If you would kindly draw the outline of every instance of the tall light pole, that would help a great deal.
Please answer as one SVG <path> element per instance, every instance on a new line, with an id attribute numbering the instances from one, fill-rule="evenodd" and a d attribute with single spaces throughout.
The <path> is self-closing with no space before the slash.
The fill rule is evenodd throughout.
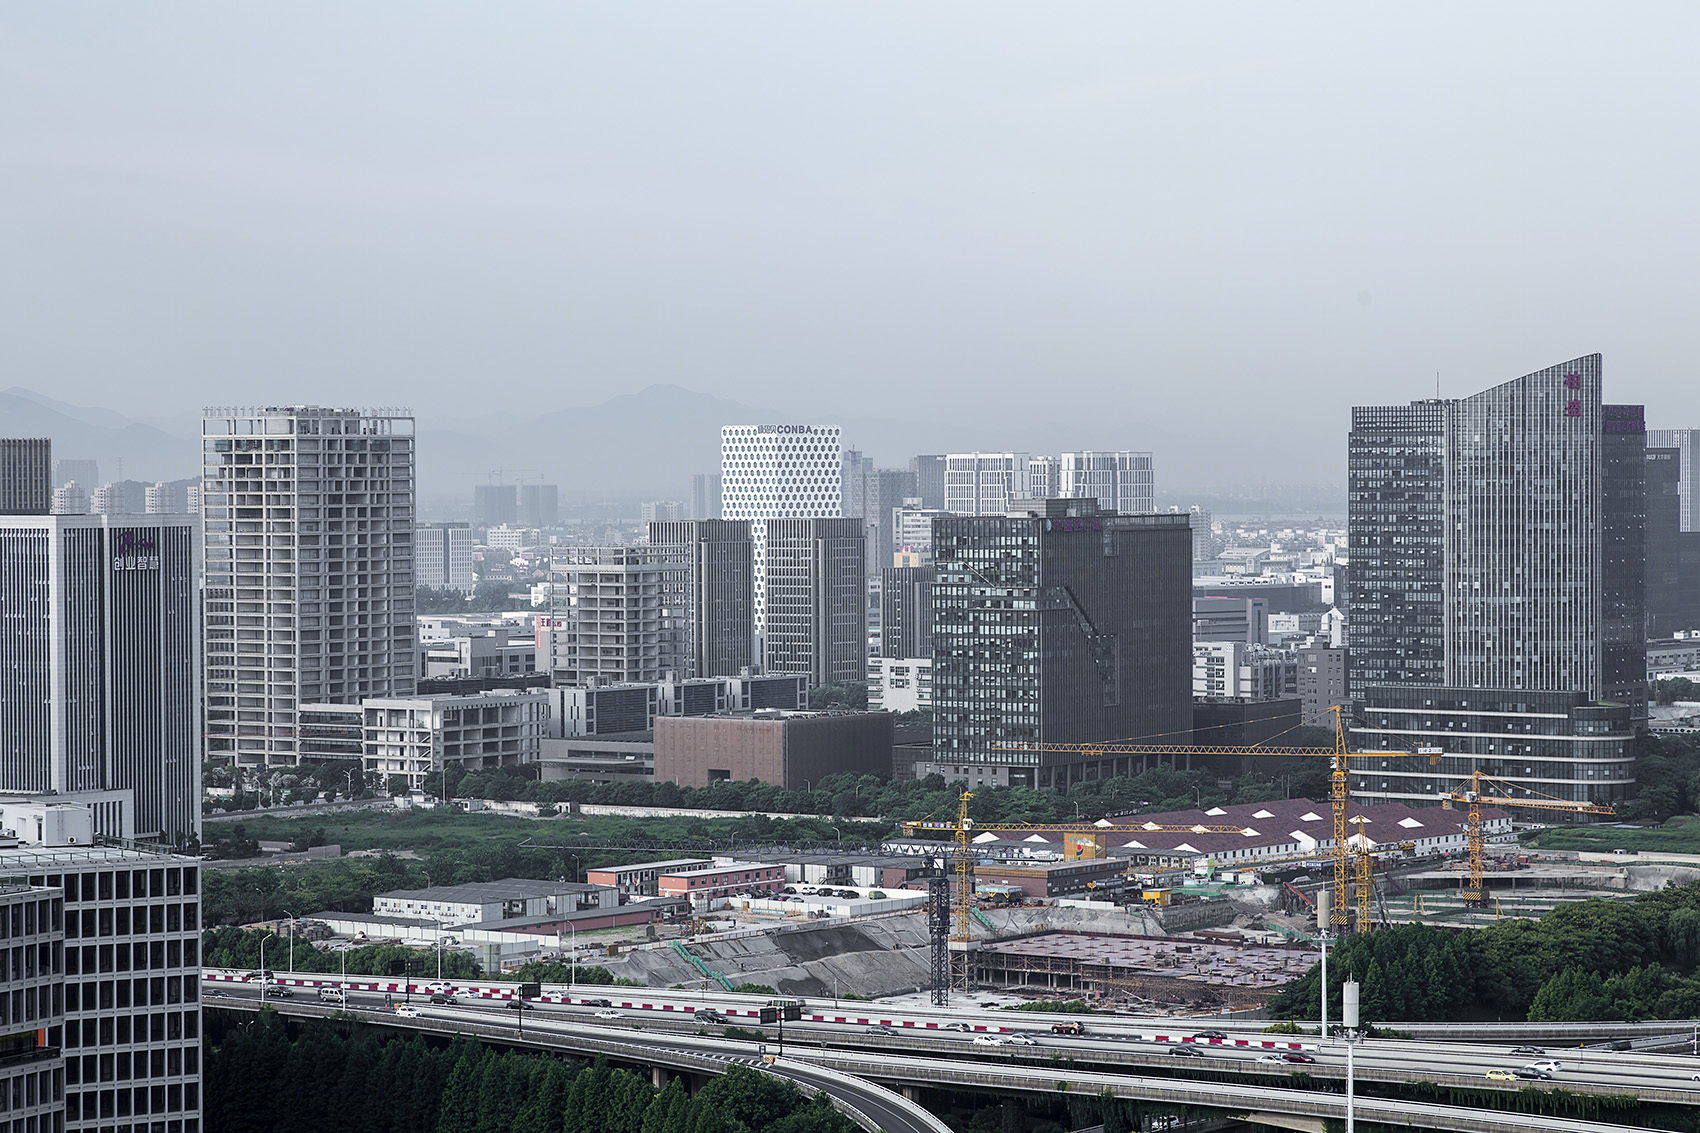
<path id="1" fill-rule="evenodd" d="M 1353 1054 L 1359 1021 L 1359 983 L 1350 980 L 1343 983 L 1343 1021 L 1346 1028 L 1347 1060 L 1346 1091 L 1346 1133 L 1354 1133 L 1354 1069 Z"/>
<path id="2" fill-rule="evenodd" d="M 296 918 L 294 914 L 285 909 L 286 914 L 289 916 L 288 927 L 289 967 L 289 974 L 294 975 L 293 935 L 293 931 Z"/>
<path id="3" fill-rule="evenodd" d="M 263 1005 L 266 1000 L 266 987 L 268 980 L 268 975 L 265 963 L 265 946 L 270 934 L 269 932 L 261 937 L 260 946 L 260 980 L 261 984 L 260 1001 Z"/>
<path id="4" fill-rule="evenodd" d="M 1329 988 L 1327 972 L 1327 943 L 1331 925 L 1331 908 L 1332 891 L 1325 887 L 1317 893 L 1317 909 L 1319 933 L 1321 949 L 1321 975 L 1320 1008 L 1321 1037 L 1324 1042 L 1328 1036 L 1328 1008 Z"/>

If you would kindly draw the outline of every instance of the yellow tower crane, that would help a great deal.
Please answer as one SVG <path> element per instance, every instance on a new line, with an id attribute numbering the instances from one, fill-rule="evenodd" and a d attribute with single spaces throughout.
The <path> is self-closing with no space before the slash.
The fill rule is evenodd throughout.
<path id="1" fill-rule="evenodd" d="M 968 817 L 967 808 L 973 792 L 962 791 L 959 797 L 958 813 L 954 822 L 928 821 L 908 821 L 901 824 L 906 835 L 915 836 L 925 832 L 950 833 L 955 844 L 952 867 L 955 879 L 952 901 L 952 943 L 961 945 L 955 958 L 966 964 L 966 947 L 972 940 L 971 926 L 973 886 L 970 834 L 991 831 L 1045 831 L 1091 836 L 1093 857 L 1104 857 L 1107 833 L 1153 831 L 1242 834 L 1242 826 L 1194 824 L 1164 825 L 1150 824 L 1120 826 L 1091 823 L 1058 823 L 1040 822 L 980 824 Z M 954 976 L 965 977 L 966 971 L 957 971 Z"/>
<path id="2" fill-rule="evenodd" d="M 1574 802 L 1545 795 L 1539 798 L 1513 797 L 1508 791 L 1530 789 L 1517 784 L 1488 777 L 1477 768 L 1469 778 L 1441 796 L 1443 807 L 1450 808 L 1455 804 L 1467 805 L 1466 834 L 1469 858 L 1470 881 L 1463 894 L 1467 904 L 1486 906 L 1484 878 L 1484 833 L 1481 809 L 1484 804 L 1502 806 L 1555 810 L 1577 813 L 1611 815 L 1616 813 L 1610 805 Z M 1484 783 L 1490 784 L 1508 793 L 1490 794 L 1483 790 Z"/>
<path id="3" fill-rule="evenodd" d="M 1054 742 L 1007 743 L 998 745 L 1000 750 L 1072 753 L 1091 759 L 1111 755 L 1187 755 L 1307 757 L 1326 756 L 1333 760 L 1330 792 L 1333 823 L 1333 907 L 1336 916 L 1345 917 L 1352 906 L 1349 901 L 1353 872 L 1347 844 L 1348 804 L 1347 759 L 1357 757 L 1385 758 L 1400 752 L 1377 751 L 1347 751 L 1342 709 L 1335 705 L 1329 709 L 1334 715 L 1334 743 L 1332 748 L 1303 748 L 1260 745 L 1234 746 L 1199 746 L 1188 744 L 1160 744 L 1112 742 L 1058 743 Z M 1357 931 L 1369 931 L 1367 914 L 1358 922 Z"/>

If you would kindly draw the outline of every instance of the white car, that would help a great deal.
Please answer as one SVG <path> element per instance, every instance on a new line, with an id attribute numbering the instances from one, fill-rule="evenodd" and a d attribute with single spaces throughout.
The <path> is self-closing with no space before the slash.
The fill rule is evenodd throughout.
<path id="1" fill-rule="evenodd" d="M 452 984 L 444 982 L 438 982 L 425 985 L 421 991 L 425 994 L 451 994 L 453 990 Z"/>
<path id="2" fill-rule="evenodd" d="M 1543 1060 L 1527 1064 L 1526 1069 L 1531 1069 L 1551 1074 L 1555 1074 L 1559 1072 L 1563 1069 L 1562 1063 L 1555 1060 Z"/>
<path id="3" fill-rule="evenodd" d="M 1281 1055 L 1267 1054 L 1258 1057 L 1256 1061 L 1263 1063 L 1268 1063 L 1285 1064 L 1285 1060 Z"/>
<path id="4" fill-rule="evenodd" d="M 981 1034 L 974 1037 L 972 1041 L 974 1045 L 1001 1046 L 1006 1044 L 1006 1040 L 1001 1036 L 989 1034 Z"/>
<path id="5" fill-rule="evenodd" d="M 420 1009 L 416 1006 L 408 1004 L 401 1004 L 394 1007 L 394 1013 L 397 1017 L 408 1018 L 414 1018 L 420 1016 Z"/>
<path id="6" fill-rule="evenodd" d="M 1005 1037 L 1005 1042 L 1015 1045 L 1023 1045 L 1028 1046 L 1039 1045 L 1039 1040 L 1034 1036 L 1023 1033 L 1015 1033 Z"/>
<path id="7" fill-rule="evenodd" d="M 600 1019 L 619 1019 L 624 1017 L 620 1011 L 612 1009 L 602 1009 L 594 1012 L 594 1017 Z"/>

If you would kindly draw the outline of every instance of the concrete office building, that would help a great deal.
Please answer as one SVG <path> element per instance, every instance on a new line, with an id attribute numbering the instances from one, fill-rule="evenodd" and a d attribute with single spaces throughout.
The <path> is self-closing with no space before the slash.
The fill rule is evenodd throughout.
<path id="1" fill-rule="evenodd" d="M 436 589 L 453 589 L 468 593 L 475 589 L 474 564 L 475 537 L 470 524 L 462 522 L 445 522 L 422 525 L 416 528 L 415 541 L 418 586 Z"/>
<path id="2" fill-rule="evenodd" d="M 1677 429 L 1649 429 L 1646 435 L 1647 449 L 1674 449 L 1677 468 L 1678 521 L 1679 530 L 1683 532 L 1700 532 L 1700 495 L 1695 492 L 1695 476 L 1700 473 L 1700 429 L 1681 428 Z"/>
<path id="3" fill-rule="evenodd" d="M 557 592 L 553 624 L 539 626 L 539 644 L 547 655 L 538 658 L 555 674 L 556 684 L 582 685 L 594 681 L 621 683 L 657 681 L 679 669 L 682 614 L 667 607 L 668 574 L 676 571 L 653 545 L 574 549 L 554 558 Z"/>
<path id="4" fill-rule="evenodd" d="M 200 632 L 196 575 L 199 552 L 195 520 L 187 516 L 42 516 L 0 517 L 0 673 L 0 791 L 63 794 L 127 790 L 134 793 L 133 829 L 146 838 L 177 845 L 199 835 L 201 743 Z M 120 833 L 103 825 L 100 834 Z"/>
<path id="5" fill-rule="evenodd" d="M 640 505 L 640 522 L 647 524 L 658 522 L 677 522 L 686 518 L 686 505 L 679 501 L 646 501 Z"/>
<path id="6" fill-rule="evenodd" d="M 944 510 L 957 515 L 977 516 L 983 515 L 1002 516 L 1015 501 L 1029 498 L 1029 457 L 1027 453 L 974 453 L 948 454 L 945 459 L 945 493 Z"/>
<path id="7" fill-rule="evenodd" d="M 766 564 L 769 520 L 788 518 L 837 518 L 842 516 L 842 482 L 841 431 L 838 427 L 794 424 L 730 425 L 722 427 L 722 519 L 750 521 L 755 569 L 755 620 L 758 634 L 764 631 L 766 612 Z"/>
<path id="8" fill-rule="evenodd" d="M 1296 657 L 1285 651 L 1239 641 L 1196 641 L 1193 645 L 1192 692 L 1194 698 L 1221 698 L 1241 700 L 1265 701 L 1295 696 L 1298 690 L 1298 667 Z"/>
<path id="9" fill-rule="evenodd" d="M 931 656 L 917 657 L 875 656 L 868 660 L 869 710 L 901 713 L 932 708 L 932 660 Z"/>
<path id="10" fill-rule="evenodd" d="M 863 520 L 867 559 L 865 573 L 870 581 L 877 580 L 883 568 L 890 565 L 895 544 L 891 518 L 894 510 L 902 507 L 904 500 L 915 496 L 915 477 L 910 471 L 878 468 L 853 450 L 845 452 L 843 483 L 843 516 Z"/>
<path id="11" fill-rule="evenodd" d="M 1385 761 L 1355 763 L 1352 790 L 1361 797 L 1430 800 L 1476 770 L 1572 802 L 1622 800 L 1634 782 L 1631 745 L 1635 727 L 1645 720 L 1646 457 L 1643 407 L 1604 404 L 1600 355 L 1591 355 L 1521 377 L 1468 398 L 1354 409 L 1349 455 L 1351 583 L 1347 679 L 1364 717 L 1358 741 L 1390 753 Z M 1438 765 L 1411 751 L 1429 744 L 1444 750 Z"/>
<path id="12" fill-rule="evenodd" d="M 741 781 L 753 778 L 789 789 L 804 789 L 835 773 L 890 774 L 894 726 L 890 712 L 766 712 L 757 714 L 658 718 L 655 722 L 655 781 L 701 787 L 722 780 Z"/>
<path id="13" fill-rule="evenodd" d="M 518 520 L 517 486 L 505 484 L 474 485 L 472 520 L 473 525 L 485 527 L 516 525 Z"/>
<path id="14" fill-rule="evenodd" d="M 541 754 L 541 742 L 548 728 L 549 698 L 546 690 L 497 690 L 479 694 L 399 698 L 372 698 L 362 701 L 362 759 L 365 772 L 381 784 L 393 775 L 405 778 L 408 790 L 432 790 L 432 778 L 452 763 L 470 772 L 535 765 Z"/>
<path id="15" fill-rule="evenodd" d="M 1218 641 L 1236 641 L 1248 644 L 1265 644 L 1268 639 L 1268 602 L 1265 598 L 1201 594 L 1195 594 L 1192 600 L 1193 618 L 1193 640 L 1197 642 Z"/>
<path id="16" fill-rule="evenodd" d="M 518 485 L 518 497 L 516 520 L 520 526 L 544 528 L 556 525 L 559 521 L 558 485 L 545 483 L 525 484 Z"/>
<path id="17" fill-rule="evenodd" d="M 886 657 L 930 657 L 932 652 L 932 610 L 935 569 L 929 566 L 888 567 L 881 572 L 882 623 L 879 654 Z"/>
<path id="18" fill-rule="evenodd" d="M 0 515 L 49 515 L 53 488 L 52 474 L 51 441 L 47 438 L 0 438 Z"/>
<path id="19" fill-rule="evenodd" d="M 71 480 L 54 489 L 51 498 L 51 513 L 57 515 L 75 515 L 88 514 L 90 510 L 89 498 L 81 483 Z"/>
<path id="20" fill-rule="evenodd" d="M 99 464 L 97 460 L 77 459 L 54 459 L 52 483 L 56 487 L 74 481 L 87 485 L 95 485 L 102 482 L 99 472 Z"/>
<path id="21" fill-rule="evenodd" d="M 1052 456 L 1035 456 L 1028 459 L 1028 491 L 1031 498 L 1044 499 L 1061 498 L 1061 458 Z"/>
<path id="22" fill-rule="evenodd" d="M 1184 516 L 1103 514 L 1093 499 L 1018 502 L 1006 515 L 938 519 L 935 524 L 933 739 L 931 762 L 916 762 L 917 777 L 934 772 L 967 785 L 1016 785 L 1064 790 L 1074 782 L 1130 773 L 1128 759 L 1089 759 L 1080 755 L 1019 750 L 1021 742 L 1072 742 L 1191 733 L 1189 608 L 1191 536 Z"/>
<path id="23" fill-rule="evenodd" d="M 1081 451 L 1061 453 L 1061 496 L 1065 498 L 1092 498 L 1098 501 L 1101 510 L 1130 514 L 1147 514 L 1155 511 L 1153 466 L 1150 453 L 1123 451 L 1107 452 Z"/>
<path id="24" fill-rule="evenodd" d="M 722 475 L 718 473 L 699 473 L 692 476 L 691 507 L 690 519 L 695 520 L 721 519 L 722 499 Z"/>
<path id="25" fill-rule="evenodd" d="M 913 456 L 908 464 L 916 482 L 916 494 L 922 508 L 942 511 L 945 506 L 945 456 L 941 454 Z"/>
<path id="26" fill-rule="evenodd" d="M 145 488 L 144 503 L 145 514 L 188 514 L 188 502 L 187 485 L 180 482 L 157 482 Z"/>
<path id="27" fill-rule="evenodd" d="M 664 607 L 680 629 L 677 669 L 680 677 L 720 677 L 738 674 L 754 666 L 754 601 L 755 569 L 753 540 L 749 521 L 713 519 L 650 523 L 648 541 L 668 570 L 662 578 Z"/>
<path id="28" fill-rule="evenodd" d="M 293 407 L 208 409 L 203 420 L 206 648 L 206 740 L 208 756 L 247 765 L 283 765 L 298 762 L 297 711 L 301 703 L 358 701 L 369 696 L 411 696 L 416 682 L 414 420 L 406 411 Z"/>
<path id="29" fill-rule="evenodd" d="M 1323 641 L 1299 646 L 1293 651 L 1297 665 L 1297 690 L 1306 722 L 1316 726 L 1329 726 L 1332 722 L 1328 709 L 1348 704 L 1346 649 Z"/>
<path id="30" fill-rule="evenodd" d="M 0 936 L 11 959 L 6 987 L 8 994 L 0 997 L 0 1113 L 0 1127 L 10 1130 L 51 1132 L 65 1129 L 65 962 L 64 943 L 66 923 L 62 890 L 8 879 L 0 883 Z"/>
<path id="31" fill-rule="evenodd" d="M 89 510 L 93 513 L 111 515 L 134 515 L 147 514 L 147 487 L 135 481 L 108 482 L 90 494 Z"/>
<path id="32" fill-rule="evenodd" d="M 949 514 L 941 510 L 923 509 L 918 498 L 909 498 L 891 512 L 891 521 L 894 557 L 883 565 L 916 565 L 897 561 L 896 556 L 901 552 L 917 555 L 923 560 L 930 562 L 932 555 L 932 524 L 934 519 Z"/>
<path id="33" fill-rule="evenodd" d="M 865 550 L 861 520 L 841 519 L 776 519 L 768 521 L 767 567 L 768 601 L 763 647 L 763 668 L 771 674 L 807 674 L 813 687 L 860 683 L 865 677 L 867 633 Z"/>
<path id="34" fill-rule="evenodd" d="M 658 716 L 696 716 L 769 710 L 802 710 L 808 706 L 808 678 L 800 675 L 753 674 L 746 672 L 737 676 L 668 680 L 637 684 L 594 684 L 573 687 L 559 686 L 547 691 L 551 704 L 549 738 L 573 738 L 602 735 L 621 735 L 651 731 Z"/>
<path id="35" fill-rule="evenodd" d="M 1673 637 L 1676 633 L 1700 629 L 1700 532 L 1681 529 L 1680 452 L 1677 448 L 1651 448 L 1646 449 L 1647 471 L 1647 546 L 1646 634 L 1649 641 Z"/>
<path id="36" fill-rule="evenodd" d="M 129 849 L 45 845 L 0 850 L 0 883 L 62 893 L 64 897 L 22 896 L 11 946 L 34 946 L 35 977 L 14 975 L 13 991 L 27 985 L 35 994 L 10 996 L 11 1030 L 37 1032 L 38 1043 L 59 1048 L 63 1058 L 63 1091 L 53 1094 L 53 1121 L 20 1126 L 16 1110 L 6 1115 L 13 1128 L 65 1129 L 71 1133 L 97 1133 L 161 1129 L 179 1133 L 201 1133 L 201 892 L 199 859 Z M 63 937 L 62 974 L 42 982 L 42 957 Z M 52 924 L 42 923 L 40 901 L 54 903 Z M 23 1097 L 25 1115 L 42 1108 L 40 1093 L 33 1106 Z M 114 952 L 124 960 L 114 979 Z M 5 1067 L 28 1070 L 28 1060 Z"/>

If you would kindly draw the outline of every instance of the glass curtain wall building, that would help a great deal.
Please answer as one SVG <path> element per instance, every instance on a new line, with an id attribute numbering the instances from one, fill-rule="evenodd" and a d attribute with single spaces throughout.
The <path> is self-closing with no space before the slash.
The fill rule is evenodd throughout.
<path id="1" fill-rule="evenodd" d="M 1644 647 L 1646 482 L 1644 421 L 1641 406 L 1606 405 L 1601 398 L 1601 358 L 1595 354 L 1525 376 L 1465 399 L 1354 409 L 1349 455 L 1351 578 L 1349 685 L 1366 725 L 1358 730 L 1362 746 L 1389 751 L 1386 760 L 1354 762 L 1353 791 L 1369 797 L 1430 800 L 1477 768 L 1540 794 L 1578 802 L 1621 800 L 1634 780 L 1630 741 L 1646 714 Z"/>

